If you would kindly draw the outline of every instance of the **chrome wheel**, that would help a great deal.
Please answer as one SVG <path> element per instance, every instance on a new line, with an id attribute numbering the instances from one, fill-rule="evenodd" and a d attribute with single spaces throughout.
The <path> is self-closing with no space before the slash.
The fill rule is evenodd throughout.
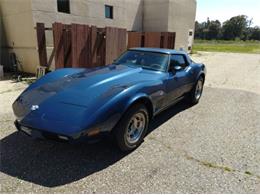
<path id="1" fill-rule="evenodd" d="M 127 141 L 131 144 L 133 144 L 139 141 L 140 137 L 141 137 L 143 132 L 146 127 L 146 118 L 144 113 L 140 112 L 134 114 L 130 120 L 127 127 L 126 136 Z"/>
<path id="2" fill-rule="evenodd" d="M 203 79 L 199 79 L 201 80 L 198 80 L 195 90 L 195 99 L 198 100 L 199 100 L 202 94 L 203 88 Z"/>

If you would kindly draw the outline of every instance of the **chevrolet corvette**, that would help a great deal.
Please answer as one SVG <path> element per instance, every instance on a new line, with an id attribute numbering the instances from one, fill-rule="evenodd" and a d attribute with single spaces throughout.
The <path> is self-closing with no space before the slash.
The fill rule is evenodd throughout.
<path id="1" fill-rule="evenodd" d="M 13 104 L 13 110 L 16 117 L 15 125 L 18 130 L 32 137 L 63 140 L 77 140 L 81 138 L 94 137 L 103 133 L 111 133 L 114 137 L 120 149 L 124 151 L 131 151 L 140 145 L 147 131 L 150 122 L 153 117 L 176 103 L 185 97 L 192 104 L 197 104 L 201 98 L 206 74 L 206 69 L 204 64 L 196 63 L 183 51 L 153 48 L 132 48 L 123 53 L 120 57 L 111 64 L 100 67 L 90 68 L 69 68 L 59 69 L 45 75 L 32 84 L 17 98 Z"/>

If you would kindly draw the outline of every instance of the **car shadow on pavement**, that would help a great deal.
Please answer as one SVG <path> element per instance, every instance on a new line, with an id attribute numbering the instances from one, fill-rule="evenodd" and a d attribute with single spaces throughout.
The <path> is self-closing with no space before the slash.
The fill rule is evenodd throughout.
<path id="1" fill-rule="evenodd" d="M 181 112 L 192 107 L 194 105 L 192 105 L 184 99 L 175 105 L 165 110 L 159 114 L 155 116 L 153 120 L 151 122 L 148 133 L 149 134 L 163 124 L 172 118 L 172 117 Z"/>
<path id="2" fill-rule="evenodd" d="M 86 143 L 71 144 L 55 142 L 44 140 L 34 140 L 18 132 L 14 132 L 1 140 L 1 164 L 0 171 L 6 174 L 17 178 L 23 180 L 47 187 L 54 187 L 64 185 L 76 181 L 102 170 L 115 163 L 127 155 L 126 153 L 122 153 L 110 139 L 103 139 L 99 142 L 90 144 Z M 184 110 L 190 107 L 184 100 L 158 115 L 151 123 L 148 134 L 154 130 L 175 115 Z"/>

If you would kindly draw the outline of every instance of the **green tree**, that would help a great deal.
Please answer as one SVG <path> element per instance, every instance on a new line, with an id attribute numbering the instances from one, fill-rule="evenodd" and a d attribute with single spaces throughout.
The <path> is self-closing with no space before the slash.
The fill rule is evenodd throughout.
<path id="1" fill-rule="evenodd" d="M 210 21 L 208 28 L 207 37 L 207 39 L 211 40 L 212 39 L 219 39 L 221 34 L 221 25 L 220 21 L 216 20 L 214 21 Z"/>
<path id="2" fill-rule="evenodd" d="M 248 21 L 248 17 L 244 15 L 240 15 L 238 16 L 232 17 L 232 18 L 224 22 L 223 25 L 222 29 L 223 39 L 228 40 L 234 40 L 237 38 L 244 40 L 248 39 L 247 38 L 247 31 L 251 22 L 249 19 Z"/>
<path id="3" fill-rule="evenodd" d="M 249 39 L 252 40 L 260 40 L 260 27 L 253 27 L 255 28 L 250 28 L 250 32 Z"/>
<path id="4" fill-rule="evenodd" d="M 221 32 L 221 24 L 218 20 L 214 21 L 210 21 L 209 18 L 208 18 L 206 22 L 204 22 L 200 23 L 196 21 L 195 24 L 195 38 L 211 40 L 212 39 L 216 39 L 220 38 Z"/>
<path id="5" fill-rule="evenodd" d="M 195 23 L 195 39 L 203 39 L 203 28 L 202 24 L 197 21 Z"/>
<path id="6" fill-rule="evenodd" d="M 239 16 L 232 17 L 232 18 L 226 21 L 225 21 L 222 26 L 219 20 L 210 20 L 207 17 L 207 21 L 200 23 L 197 20 L 195 23 L 195 39 L 205 39 L 210 40 L 215 39 L 236 40 L 234 39 L 245 40 L 260 40 L 260 27 L 251 27 L 253 20 L 249 20 L 247 16 L 243 15 L 239 15 Z"/>

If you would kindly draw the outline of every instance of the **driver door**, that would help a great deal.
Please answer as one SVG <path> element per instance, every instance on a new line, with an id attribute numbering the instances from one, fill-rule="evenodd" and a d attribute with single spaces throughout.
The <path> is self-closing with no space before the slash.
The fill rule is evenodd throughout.
<path id="1" fill-rule="evenodd" d="M 186 59 L 184 55 L 178 54 L 173 54 L 175 55 L 171 55 L 168 76 L 166 83 L 167 101 L 167 106 L 168 106 L 174 103 L 182 96 L 188 91 L 186 89 L 188 82 L 189 84 L 190 72 L 186 70 L 188 70 L 188 66 L 189 64 Z"/>

